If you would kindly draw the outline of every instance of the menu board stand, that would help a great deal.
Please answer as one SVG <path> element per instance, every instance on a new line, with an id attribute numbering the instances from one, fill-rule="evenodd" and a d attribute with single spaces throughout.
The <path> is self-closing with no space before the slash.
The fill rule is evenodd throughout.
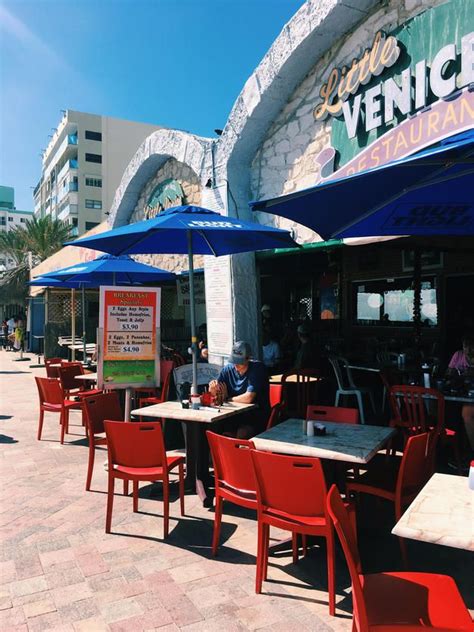
<path id="1" fill-rule="evenodd" d="M 98 363 L 98 388 L 125 390 L 125 421 L 130 419 L 132 389 L 140 387 L 156 387 L 160 382 L 160 328 L 161 288 L 118 286 L 102 286 L 100 293 L 99 327 L 97 339 Z"/>

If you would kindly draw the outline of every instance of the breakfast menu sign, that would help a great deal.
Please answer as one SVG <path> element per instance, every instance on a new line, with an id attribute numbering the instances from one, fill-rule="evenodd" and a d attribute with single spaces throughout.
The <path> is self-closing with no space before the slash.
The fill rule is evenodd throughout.
<path id="1" fill-rule="evenodd" d="M 159 288 L 111 286 L 103 286 L 100 290 L 99 339 L 98 387 L 123 388 L 130 386 L 156 386 L 159 382 L 159 339 L 161 292 Z"/>

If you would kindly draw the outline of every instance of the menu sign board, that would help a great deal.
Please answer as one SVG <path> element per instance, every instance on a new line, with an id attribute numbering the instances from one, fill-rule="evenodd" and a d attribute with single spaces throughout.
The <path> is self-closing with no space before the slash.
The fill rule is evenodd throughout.
<path id="1" fill-rule="evenodd" d="M 149 288 L 131 289 L 130 287 L 104 286 L 100 290 L 99 341 L 98 382 L 100 387 L 114 388 L 124 388 L 130 386 L 154 386 L 159 383 L 159 333 L 161 293 L 160 288 Z"/>

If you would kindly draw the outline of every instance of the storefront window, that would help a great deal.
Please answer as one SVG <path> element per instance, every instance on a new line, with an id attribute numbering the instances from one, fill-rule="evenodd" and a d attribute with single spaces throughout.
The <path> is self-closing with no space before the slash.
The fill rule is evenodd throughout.
<path id="1" fill-rule="evenodd" d="M 353 287 L 355 323 L 361 325 L 387 325 L 402 326 L 413 323 L 414 291 L 412 287 L 412 278 L 398 278 L 389 280 L 372 280 L 354 283 Z M 421 320 L 424 325 L 432 327 L 438 324 L 437 315 L 438 311 L 437 302 L 437 292 L 434 278 L 422 279 L 421 290 Z"/>

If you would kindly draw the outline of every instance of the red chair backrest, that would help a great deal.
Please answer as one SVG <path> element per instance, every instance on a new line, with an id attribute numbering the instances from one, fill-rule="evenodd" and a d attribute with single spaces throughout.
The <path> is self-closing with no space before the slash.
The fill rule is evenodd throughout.
<path id="1" fill-rule="evenodd" d="M 255 493 L 256 489 L 255 480 L 251 457 L 251 450 L 255 447 L 252 441 L 227 437 L 208 431 L 206 431 L 207 436 L 213 461 L 216 485 L 222 485 L 235 490 Z"/>
<path id="2" fill-rule="evenodd" d="M 35 379 L 37 386 L 40 400 L 40 404 L 46 403 L 51 404 L 62 404 L 64 400 L 64 395 L 63 390 L 59 381 L 57 378 L 53 378 L 45 377 L 47 378 L 35 377 Z"/>
<path id="3" fill-rule="evenodd" d="M 252 450 L 251 454 L 256 478 L 257 496 L 259 511 L 267 507 L 280 511 L 303 516 L 320 516 L 325 515 L 326 492 L 327 494 L 326 484 L 320 460 L 316 458 L 298 457 L 289 456 L 260 451 Z"/>
<path id="4" fill-rule="evenodd" d="M 107 440 L 109 461 L 109 467 L 116 465 L 139 468 L 156 467 L 163 466 L 166 462 L 166 455 L 162 430 L 160 423 L 142 423 L 105 420 L 104 423 Z"/>
<path id="5" fill-rule="evenodd" d="M 306 420 L 311 421 L 334 422 L 353 424 L 359 424 L 359 413 L 358 409 L 339 407 L 326 406 L 308 405 L 306 411 Z"/>
<path id="6" fill-rule="evenodd" d="M 353 599 L 354 621 L 355 625 L 353 629 L 359 632 L 366 632 L 368 629 L 368 621 L 362 589 L 360 577 L 361 571 L 361 566 L 357 543 L 348 512 L 342 500 L 339 492 L 335 484 L 333 484 L 327 496 L 327 510 L 330 518 L 333 523 L 342 546 L 351 577 L 353 593 Z"/>
<path id="7" fill-rule="evenodd" d="M 75 380 L 75 376 L 84 374 L 84 369 L 81 363 L 68 363 L 59 367 L 59 378 L 62 386 L 65 391 L 78 388 L 82 385 L 77 381 Z"/>
<path id="8" fill-rule="evenodd" d="M 281 422 L 281 417 L 283 409 L 283 403 L 278 403 L 272 406 L 270 415 L 267 423 L 266 430 L 268 430 L 276 425 Z"/>
<path id="9" fill-rule="evenodd" d="M 115 421 L 119 421 L 123 420 L 123 413 L 120 405 L 119 396 L 117 391 L 111 391 L 93 396 L 84 398 L 83 403 L 83 408 L 85 415 L 85 420 L 90 434 L 99 434 L 105 432 L 104 421 L 107 419 Z"/>
<path id="10" fill-rule="evenodd" d="M 174 366 L 174 362 L 171 360 L 161 360 L 160 363 L 160 379 L 161 383 L 164 383 L 168 375 L 173 372 Z"/>
<path id="11" fill-rule="evenodd" d="M 269 384 L 269 396 L 270 406 L 273 407 L 274 405 L 282 403 L 283 388 L 282 384 Z"/>
<path id="12" fill-rule="evenodd" d="M 57 357 L 55 358 L 51 358 L 45 359 L 45 363 L 46 373 L 47 377 L 55 378 L 59 377 L 59 367 L 50 365 L 55 364 L 61 364 L 64 359 Z"/>
<path id="13" fill-rule="evenodd" d="M 317 394 L 319 382 L 309 378 L 320 377 L 320 373 L 319 369 L 312 368 L 290 371 L 282 376 L 283 402 L 289 402 L 288 391 L 289 384 L 296 386 L 296 414 L 303 416 L 307 406 L 313 401 L 317 401 Z M 289 376 L 295 376 L 296 382 L 288 382 Z"/>
<path id="14" fill-rule="evenodd" d="M 163 382 L 163 384 L 161 394 L 161 398 L 160 398 L 163 402 L 168 401 L 170 387 L 172 375 L 173 375 L 172 370 L 167 373 L 167 374 Z M 171 362 L 172 367 L 173 369 L 174 364 L 175 363 Z"/>
<path id="15" fill-rule="evenodd" d="M 433 424 L 429 417 L 427 407 L 430 403 L 436 405 L 435 420 L 434 425 L 439 433 L 444 427 L 445 400 L 443 394 L 436 390 L 419 386 L 403 385 L 395 385 L 390 388 L 390 403 L 392 412 L 398 424 L 406 426 L 411 434 L 418 434 L 422 432 L 426 432 Z"/>
<path id="16" fill-rule="evenodd" d="M 405 447 L 397 479 L 397 484 L 396 493 L 402 496 L 407 494 L 411 496 L 419 491 L 431 476 L 432 472 L 433 461 L 431 452 L 434 448 L 437 435 L 435 430 L 431 433 L 426 433 L 410 436 Z"/>

